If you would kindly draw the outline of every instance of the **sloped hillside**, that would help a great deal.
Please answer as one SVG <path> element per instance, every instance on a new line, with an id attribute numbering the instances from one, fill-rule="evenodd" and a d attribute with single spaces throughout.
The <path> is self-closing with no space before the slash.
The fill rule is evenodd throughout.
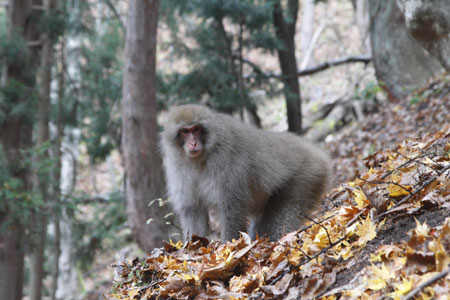
<path id="1" fill-rule="evenodd" d="M 332 144 L 339 178 L 352 178 L 348 182 L 341 184 L 328 194 L 322 213 L 311 218 L 303 228 L 289 234 L 277 242 L 269 242 L 263 238 L 253 241 L 244 233 L 240 239 L 224 244 L 197 237 L 186 243 L 167 242 L 162 248 L 156 249 L 146 259 L 137 259 L 114 267 L 121 278 L 106 297 L 110 299 L 334 299 L 380 299 L 387 296 L 396 299 L 446 299 L 450 293 L 450 161 L 450 84 L 447 76 L 409 97 L 407 106 L 397 102 L 381 109 L 379 113 L 368 117 L 364 123 L 344 133 Z"/>

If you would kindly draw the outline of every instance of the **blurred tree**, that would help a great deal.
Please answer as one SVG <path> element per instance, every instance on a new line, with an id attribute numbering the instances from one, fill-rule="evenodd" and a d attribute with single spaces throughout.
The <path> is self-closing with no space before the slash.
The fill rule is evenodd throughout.
<path id="1" fill-rule="evenodd" d="M 273 91 L 273 82 L 269 79 L 258 64 L 252 61 L 253 53 L 272 51 L 282 47 L 282 43 L 276 38 L 272 24 L 273 3 L 269 1 L 240 0 L 224 1 L 182 1 L 174 0 L 163 2 L 162 10 L 166 23 L 173 29 L 170 44 L 171 57 L 183 58 L 188 60 L 187 72 L 175 72 L 171 74 L 163 74 L 160 92 L 165 93 L 172 102 L 200 102 L 207 103 L 221 111 L 228 112 L 248 110 L 251 122 L 259 126 L 260 121 L 256 111 L 256 100 L 252 93 L 259 90 Z M 192 43 L 188 42 L 192 38 Z"/>
<path id="2" fill-rule="evenodd" d="M 251 122 L 260 127 L 260 119 L 256 112 L 257 101 L 253 95 L 255 91 L 275 92 L 280 79 L 284 86 L 283 91 L 286 101 L 289 131 L 301 133 L 301 110 L 300 89 L 295 51 L 295 43 L 296 23 L 299 5 L 298 0 L 288 0 L 286 7 L 278 0 L 187 1 L 172 0 L 163 2 L 162 11 L 166 21 L 172 29 L 171 51 L 173 56 L 183 57 L 189 61 L 188 72 L 175 72 L 171 74 L 164 74 L 160 77 L 162 92 L 174 102 L 200 102 L 207 103 L 219 110 L 228 112 L 248 110 Z M 281 76 L 275 80 L 271 74 L 263 69 L 260 62 L 252 61 L 256 53 L 277 53 L 281 70 Z M 191 38 L 194 43 L 186 43 Z M 175 12 L 180 15 L 177 19 Z"/>
<path id="3" fill-rule="evenodd" d="M 51 196 L 48 192 L 50 180 L 50 168 L 38 166 L 49 160 L 49 147 L 50 95 L 51 80 L 53 60 L 53 49 L 54 41 L 61 29 L 54 26 L 50 26 L 54 22 L 60 24 L 57 18 L 56 10 L 57 0 L 44 0 L 45 11 L 40 18 L 40 24 L 41 35 L 40 40 L 42 43 L 40 62 L 39 79 L 39 98 L 37 114 L 36 147 L 40 148 L 40 155 L 35 158 L 34 167 L 34 190 L 39 193 L 43 203 L 48 203 Z M 30 281 L 29 298 L 32 300 L 40 300 L 42 297 L 42 289 L 44 274 L 44 254 L 48 219 L 47 211 L 43 209 L 37 209 L 32 214 L 31 222 L 30 247 Z M 52 30 L 56 27 L 57 30 Z"/>
<path id="4" fill-rule="evenodd" d="M 369 0 L 352 0 L 353 7 L 355 12 L 355 20 L 362 39 L 362 49 L 363 53 L 367 54 L 371 54 L 369 27 L 370 23 L 369 14 Z"/>
<path id="5" fill-rule="evenodd" d="M 162 169 L 162 163 L 157 144 L 158 128 L 156 120 L 156 76 L 155 72 L 156 56 L 156 39 L 159 1 L 150 1 L 132 0 L 129 4 L 125 45 L 125 57 L 123 81 L 122 115 L 123 129 L 122 144 L 126 178 L 126 203 L 128 223 L 138 244 L 143 250 L 148 251 L 161 245 L 161 241 L 168 238 L 167 227 L 164 223 L 164 217 L 168 212 L 166 205 L 162 207 L 153 206 L 149 208 L 149 204 L 153 199 L 161 198 L 164 194 L 164 179 Z M 153 220 L 149 225 L 147 220 Z"/>
<path id="6" fill-rule="evenodd" d="M 278 57 L 282 74 L 282 80 L 284 84 L 284 92 L 286 101 L 288 125 L 288 130 L 295 133 L 300 134 L 302 129 L 301 100 L 300 93 L 300 86 L 297 73 L 297 63 L 295 53 L 295 44 L 296 24 L 299 5 L 299 0 L 287 0 L 287 8 L 283 8 L 280 0 L 276 0 L 274 3 L 273 12 L 273 23 L 275 27 L 277 36 L 283 43 L 283 47 L 278 49 Z"/>
<path id="7" fill-rule="evenodd" d="M 78 120 L 81 130 L 81 142 L 85 144 L 92 164 L 103 161 L 110 154 L 112 150 L 120 148 L 120 114 L 119 110 L 122 87 L 122 62 L 124 33 L 121 29 L 119 20 L 114 18 L 92 24 L 84 23 L 90 28 L 82 36 L 83 43 L 81 47 L 80 58 L 76 67 L 79 71 L 80 88 L 78 92 L 77 107 Z"/>
<path id="8" fill-rule="evenodd" d="M 450 72 L 450 3 L 446 0 L 433 0 L 429 1 L 419 0 L 401 0 L 397 2 L 404 15 L 407 29 L 415 39 L 419 41 L 424 48 L 434 57 L 440 62 L 447 72 Z"/>
<path id="9" fill-rule="evenodd" d="M 52 178 L 51 189 L 53 196 L 53 205 L 51 213 L 54 234 L 50 252 L 53 254 L 53 261 L 51 261 L 52 266 L 50 271 L 52 280 L 51 279 L 50 296 L 51 300 L 56 300 L 56 294 L 58 286 L 59 266 L 61 251 L 61 239 L 60 212 L 62 195 L 61 194 L 61 186 L 62 152 L 61 147 L 64 135 L 64 131 L 65 123 L 63 111 L 63 104 L 65 85 L 65 79 L 66 65 L 65 61 L 66 43 L 64 35 L 61 40 L 57 60 L 57 67 L 56 71 L 57 75 L 57 101 L 55 107 L 55 136 L 53 146 L 53 157 L 55 164 L 55 166 L 51 175 Z"/>
<path id="10" fill-rule="evenodd" d="M 306 54 L 310 51 L 310 47 L 315 47 L 311 43 L 313 38 L 314 32 L 315 0 L 305 0 L 304 2 L 302 16 L 301 15 L 300 46 L 303 58 L 304 59 Z M 301 68 L 312 67 L 315 63 L 314 59 L 311 55 L 307 61 L 303 62 Z"/>
<path id="11" fill-rule="evenodd" d="M 55 260 L 49 263 L 53 270 L 53 283 L 51 293 L 52 297 L 60 299 L 70 299 L 80 296 L 80 273 L 87 264 L 91 262 L 97 251 L 105 248 L 129 235 L 110 234 L 108 230 L 112 230 L 108 224 L 120 224 L 125 227 L 124 215 L 123 186 L 115 183 L 113 191 L 96 190 L 95 180 L 92 184 L 95 189 L 92 193 L 101 193 L 101 197 L 86 193 L 83 186 L 80 190 L 79 164 L 93 170 L 98 163 L 103 163 L 113 150 L 120 147 L 120 116 L 119 112 L 122 82 L 122 51 L 124 34 L 121 20 L 116 17 L 120 13 L 118 1 L 93 1 L 63 1 L 63 13 L 65 20 L 66 31 L 58 46 L 59 51 L 57 84 L 58 94 L 52 106 L 52 121 L 56 126 L 54 149 L 53 153 L 56 167 L 54 174 L 54 193 L 58 201 L 55 205 L 53 216 L 54 220 L 54 235 L 50 236 L 54 246 Z M 118 211 L 121 215 L 104 215 L 111 210 Z M 88 155 L 89 162 L 83 160 L 84 148 Z M 105 226 L 98 226 L 97 221 Z"/>
<path id="12" fill-rule="evenodd" d="M 4 67 L 2 71 L 0 102 L 2 109 L 0 124 L 1 158 L 2 169 L 7 173 L 1 186 L 2 192 L 0 196 L 0 225 L 1 235 L 0 260 L 0 299 L 22 300 L 22 289 L 24 257 L 24 226 L 26 215 L 29 211 L 26 207 L 33 203 L 29 193 L 31 189 L 31 177 L 29 165 L 25 164 L 24 151 L 32 146 L 33 103 L 36 98 L 35 89 L 35 73 L 38 57 L 39 34 L 37 23 L 39 19 L 38 12 L 32 8 L 42 2 L 27 0 L 9 0 L 8 5 L 8 13 L 7 22 L 8 30 L 2 40 L 1 56 L 4 57 Z"/>
<path id="13" fill-rule="evenodd" d="M 401 98 L 410 93 L 413 89 L 423 85 L 425 81 L 438 72 L 441 68 L 438 62 L 425 51 L 419 43 L 411 36 L 406 27 L 403 15 L 397 4 L 397 0 L 389 0 L 382 3 L 378 1 L 369 1 L 369 8 L 371 23 L 370 29 L 371 45 L 376 74 L 378 80 L 385 89 L 395 98 Z"/>

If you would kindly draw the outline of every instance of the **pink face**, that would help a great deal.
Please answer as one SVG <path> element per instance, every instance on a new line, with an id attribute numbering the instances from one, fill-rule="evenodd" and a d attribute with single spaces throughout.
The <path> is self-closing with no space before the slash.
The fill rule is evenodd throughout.
<path id="1" fill-rule="evenodd" d="M 179 131 L 184 143 L 183 142 L 183 147 L 185 152 L 187 156 L 191 158 L 195 158 L 201 155 L 203 148 L 202 139 L 203 130 L 201 126 L 197 125 L 195 125 L 188 127 L 184 127 Z"/>

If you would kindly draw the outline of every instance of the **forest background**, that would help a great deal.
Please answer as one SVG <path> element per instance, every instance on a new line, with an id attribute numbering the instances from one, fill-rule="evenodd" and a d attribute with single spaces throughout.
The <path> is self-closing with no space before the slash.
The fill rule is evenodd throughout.
<path id="1" fill-rule="evenodd" d="M 336 160 L 336 184 L 352 179 L 361 167 L 358 160 L 388 145 L 392 140 L 359 145 L 357 151 L 340 139 L 344 130 L 359 131 L 358 124 L 369 115 L 394 104 L 413 105 L 425 100 L 420 96 L 405 98 L 414 90 L 450 68 L 450 9 L 444 0 L 422 1 L 366 1 L 260 0 L 198 1 L 44 0 L 0 0 L 0 141 L 0 299 L 99 299 L 102 285 L 109 286 L 114 272 L 107 264 L 159 247 L 163 239 L 177 239 L 179 230 L 164 199 L 164 184 L 160 158 L 157 148 L 158 121 L 170 105 L 191 102 L 206 104 L 268 130 L 288 130 L 325 144 Z"/>

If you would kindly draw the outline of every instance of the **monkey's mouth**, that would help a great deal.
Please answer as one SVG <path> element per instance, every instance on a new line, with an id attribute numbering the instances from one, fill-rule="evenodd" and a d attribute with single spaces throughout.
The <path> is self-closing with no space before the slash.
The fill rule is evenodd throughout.
<path id="1" fill-rule="evenodd" d="M 188 152 L 188 156 L 191 158 L 195 158 L 199 156 L 200 156 L 200 155 L 202 151 L 200 150 L 193 150 Z"/>

